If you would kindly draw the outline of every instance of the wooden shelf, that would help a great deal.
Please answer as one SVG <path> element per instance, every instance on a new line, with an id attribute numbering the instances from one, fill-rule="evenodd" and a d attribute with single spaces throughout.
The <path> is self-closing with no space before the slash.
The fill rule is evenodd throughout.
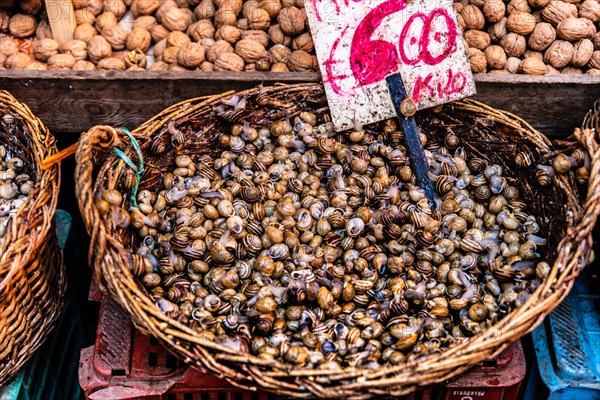
<path id="1" fill-rule="evenodd" d="M 95 125 L 110 125 L 132 129 L 170 105 L 190 98 L 233 90 L 248 89 L 261 83 L 268 85 L 280 83 L 319 82 L 319 73 L 280 73 L 258 72 L 231 73 L 223 72 L 145 72 L 95 71 L 17 71 L 1 70 L 0 75 L 0 88 L 10 91 L 17 99 L 28 104 L 34 113 L 55 133 L 79 133 Z M 549 135 L 565 135 L 571 133 L 573 128 L 579 125 L 587 111 L 600 96 L 600 76 L 553 76 L 495 75 L 484 74 L 476 76 L 478 95 L 474 98 L 491 106 L 517 114 L 541 131 Z"/>

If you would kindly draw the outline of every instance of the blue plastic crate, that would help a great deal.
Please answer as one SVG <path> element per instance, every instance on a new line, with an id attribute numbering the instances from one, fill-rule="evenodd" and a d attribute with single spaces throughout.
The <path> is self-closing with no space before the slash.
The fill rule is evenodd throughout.
<path id="1" fill-rule="evenodd" d="M 85 398 L 77 380 L 79 350 L 84 344 L 84 331 L 78 304 L 67 291 L 63 312 L 51 334 L 46 341 L 33 357 L 9 384 L 0 389 L 0 400 L 76 400 Z M 54 217 L 58 240 L 61 247 L 65 247 L 71 226 L 71 216 L 65 211 L 57 210 Z"/>
<path id="2" fill-rule="evenodd" d="M 536 354 L 539 373 L 547 389 L 546 393 L 537 395 L 537 399 L 546 398 L 552 400 L 600 400 L 600 269 L 597 264 L 586 268 L 577 280 L 571 293 L 545 320 L 532 334 Z"/>

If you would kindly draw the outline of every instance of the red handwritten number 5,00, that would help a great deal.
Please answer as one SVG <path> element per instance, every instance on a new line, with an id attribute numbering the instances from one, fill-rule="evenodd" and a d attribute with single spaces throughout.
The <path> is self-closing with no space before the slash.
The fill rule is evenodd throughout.
<path id="1" fill-rule="evenodd" d="M 400 60 L 406 65 L 415 65 L 421 61 L 429 65 L 435 65 L 441 62 L 454 51 L 458 34 L 456 25 L 446 10 L 441 8 L 434 9 L 428 16 L 423 13 L 412 14 L 400 34 L 400 56 L 394 44 L 381 40 L 372 40 L 371 37 L 384 19 L 393 14 L 406 8 L 407 4 L 406 0 L 389 0 L 374 8 L 361 22 L 354 33 L 350 53 L 350 63 L 353 74 L 360 86 L 375 83 L 383 79 L 389 74 L 397 71 Z M 433 55 L 429 47 L 431 43 L 434 20 L 439 17 L 443 17 L 447 30 L 447 36 L 437 31 L 432 38 L 439 43 L 446 37 L 446 44 L 442 53 L 438 55 Z M 419 38 L 410 37 L 410 31 L 413 24 L 418 19 L 422 21 L 423 25 Z M 409 58 L 405 51 L 407 38 L 409 46 L 418 43 L 418 55 L 414 58 Z"/>

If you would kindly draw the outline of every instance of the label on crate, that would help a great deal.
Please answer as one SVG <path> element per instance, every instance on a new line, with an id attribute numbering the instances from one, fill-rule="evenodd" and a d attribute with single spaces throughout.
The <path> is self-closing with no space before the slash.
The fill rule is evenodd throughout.
<path id="1" fill-rule="evenodd" d="M 354 123 L 367 124 L 396 116 L 385 79 L 388 75 L 400 73 L 407 91 L 420 110 L 475 94 L 475 86 L 452 0 L 307 0 L 305 6 L 334 124 L 337 130 L 351 128 Z"/>

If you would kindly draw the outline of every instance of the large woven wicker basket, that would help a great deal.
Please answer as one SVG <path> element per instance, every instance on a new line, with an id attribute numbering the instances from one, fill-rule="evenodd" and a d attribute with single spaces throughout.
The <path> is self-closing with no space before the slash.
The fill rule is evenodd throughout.
<path id="1" fill-rule="evenodd" d="M 0 247 L 0 385 L 6 382 L 29 358 L 44 341 L 60 314 L 62 307 L 66 284 L 62 252 L 58 243 L 52 221 L 58 198 L 60 179 L 60 173 L 58 164 L 47 170 L 42 170 L 40 161 L 56 153 L 55 140 L 41 121 L 36 118 L 26 106 L 4 91 L 0 91 L 0 114 L 3 118 L 0 128 L 0 142 L 6 145 L 11 154 L 24 160 L 26 170 L 36 179 L 35 185 L 22 206 L 10 221 Z"/>
<path id="2" fill-rule="evenodd" d="M 575 278 L 591 257 L 592 240 L 591 232 L 600 208 L 600 150 L 593 130 L 578 131 L 576 137 L 589 153 L 591 161 L 587 197 L 581 202 L 573 175 L 556 176 L 552 186 L 543 189 L 535 185 L 535 168 L 516 168 L 513 156 L 520 150 L 531 151 L 538 162 L 545 157 L 551 157 L 554 150 L 550 141 L 519 118 L 472 101 L 463 101 L 444 106 L 442 110 L 423 112 L 416 117 L 431 141 L 443 141 L 444 124 L 451 124 L 467 150 L 504 167 L 512 184 L 517 186 L 530 204 L 544 231 L 550 233 L 547 258 L 552 266 L 549 276 L 524 305 L 484 332 L 443 352 L 426 355 L 400 365 L 371 370 L 348 368 L 338 371 L 295 368 L 281 362 L 238 353 L 216 343 L 204 340 L 197 332 L 162 313 L 131 272 L 134 238 L 131 232 L 113 229 L 113 225 L 99 214 L 93 202 L 104 188 L 119 189 L 127 199 L 130 194 L 120 183 L 127 166 L 113 154 L 104 150 L 116 145 L 133 160 L 137 159 L 129 139 L 121 131 L 105 126 L 92 128 L 81 136 L 77 151 L 76 190 L 83 219 L 92 238 L 89 259 L 108 291 L 131 316 L 137 328 L 158 339 L 172 352 L 190 364 L 226 379 L 234 385 L 251 390 L 266 390 L 283 396 L 333 398 L 367 398 L 385 395 L 403 395 L 422 386 L 444 381 L 463 372 L 476 363 L 496 356 L 513 341 L 530 331 L 567 295 Z M 219 150 L 213 135 L 227 127 L 213 109 L 233 93 L 227 93 L 214 97 L 190 100 L 171 107 L 132 132 L 141 147 L 146 167 L 139 189 L 157 190 L 162 174 L 170 168 L 177 154 L 216 154 Z M 268 124 L 306 110 L 314 111 L 320 117 L 328 111 L 322 86 L 310 84 L 266 88 L 266 95 L 257 89 L 236 93 L 247 100 L 245 119 L 253 126 Z M 184 143 L 175 149 L 166 138 L 173 126 L 184 134 Z M 150 150 L 157 141 L 166 142 L 167 150 L 158 157 Z M 96 176 L 93 171 L 95 161 L 100 168 Z M 575 139 L 571 145 L 579 145 Z"/>

